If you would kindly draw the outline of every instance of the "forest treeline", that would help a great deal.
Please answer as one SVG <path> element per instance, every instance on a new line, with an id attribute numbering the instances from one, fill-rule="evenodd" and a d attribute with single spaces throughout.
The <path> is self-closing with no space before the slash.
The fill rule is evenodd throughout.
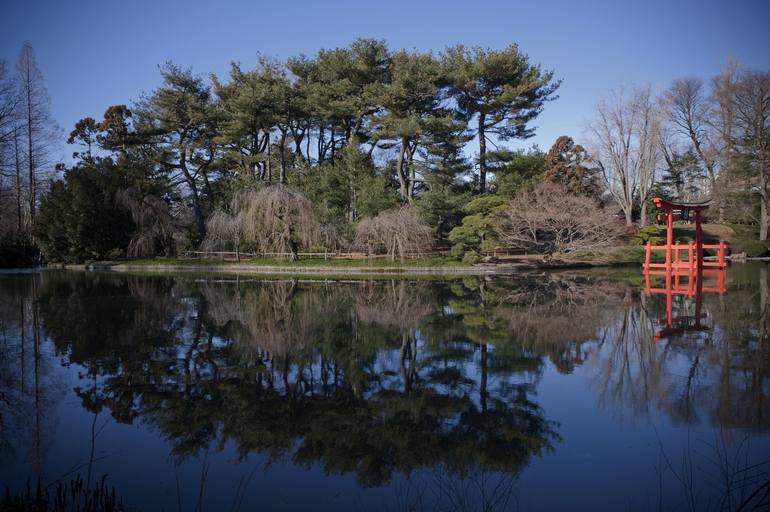
<path id="1" fill-rule="evenodd" d="M 280 61 L 260 56 L 252 69 L 233 62 L 228 76 L 200 75 L 171 63 L 160 66 L 162 84 L 132 104 L 108 106 L 101 118 L 83 117 L 72 129 L 66 142 L 79 147 L 70 164 L 55 164 L 51 157 L 65 137 L 50 116 L 48 96 L 30 44 L 24 45 L 14 73 L 6 64 L 0 65 L 0 228 L 4 263 L 36 259 L 73 262 L 105 258 L 169 256 L 188 250 L 284 253 L 348 250 L 397 256 L 443 248 L 471 263 L 493 249 L 517 249 L 550 254 L 601 252 L 652 220 L 647 206 L 652 195 L 690 199 L 713 198 L 712 221 L 752 226 L 759 241 L 767 239 L 770 162 L 770 74 L 729 65 L 709 81 L 693 78 L 677 80 L 666 91 L 653 91 L 649 86 L 614 90 L 598 103 L 584 141 L 561 135 L 550 149 L 510 150 L 509 142 L 532 137 L 537 117 L 556 96 L 561 83 L 553 71 L 533 62 L 515 45 L 499 50 L 452 46 L 440 53 L 390 49 L 383 40 L 360 39 L 347 46 Z"/>

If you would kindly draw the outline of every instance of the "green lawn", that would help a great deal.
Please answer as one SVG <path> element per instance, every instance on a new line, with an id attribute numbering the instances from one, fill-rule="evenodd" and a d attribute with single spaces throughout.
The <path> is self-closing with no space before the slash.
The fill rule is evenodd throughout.
<path id="1" fill-rule="evenodd" d="M 113 265 L 124 264 L 137 265 L 202 266 L 219 266 L 224 265 L 257 266 L 304 267 L 354 267 L 375 268 L 398 267 L 456 267 L 467 266 L 459 260 L 447 257 L 427 257 L 422 258 L 392 261 L 388 259 L 335 259 L 309 258 L 292 261 L 288 259 L 278 258 L 264 258 L 242 259 L 239 263 L 234 260 L 179 258 L 162 258 L 98 262 L 98 264 Z"/>

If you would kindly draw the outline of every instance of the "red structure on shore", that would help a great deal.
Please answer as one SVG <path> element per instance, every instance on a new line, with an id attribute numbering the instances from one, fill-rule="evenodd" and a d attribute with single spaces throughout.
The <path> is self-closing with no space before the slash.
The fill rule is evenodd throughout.
<path id="1" fill-rule="evenodd" d="M 723 241 L 718 244 L 703 244 L 702 219 L 701 212 L 709 207 L 710 202 L 694 203 L 679 202 L 675 203 L 656 197 L 651 201 L 665 214 L 667 228 L 666 245 L 652 245 L 648 242 L 646 246 L 646 252 L 644 268 L 649 269 L 661 268 L 666 269 L 695 269 L 707 267 L 726 268 L 726 245 Z M 686 244 L 674 243 L 673 238 L 673 221 L 675 215 L 683 220 L 690 220 L 691 215 L 694 216 L 695 228 L 695 242 Z M 704 249 L 717 249 L 717 261 L 704 261 Z M 665 263 L 655 263 L 651 262 L 653 251 L 665 251 Z M 687 254 L 687 260 L 683 259 L 683 253 Z"/>

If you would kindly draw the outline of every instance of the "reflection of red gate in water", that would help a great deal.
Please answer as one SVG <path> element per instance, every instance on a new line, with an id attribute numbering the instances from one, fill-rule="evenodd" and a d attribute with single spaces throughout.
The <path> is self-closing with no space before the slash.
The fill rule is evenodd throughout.
<path id="1" fill-rule="evenodd" d="M 645 270 L 645 291 L 646 295 L 661 294 L 666 295 L 666 320 L 660 319 L 658 323 L 665 326 L 652 337 L 656 341 L 671 336 L 680 335 L 689 331 L 702 331 L 710 329 L 700 323 L 704 316 L 701 312 L 702 304 L 702 294 L 707 293 L 717 293 L 723 296 L 726 292 L 726 269 L 678 269 L 654 270 Z M 673 303 L 675 294 L 696 300 L 694 315 L 679 315 L 674 318 Z M 664 277 L 664 287 L 653 287 L 653 277 Z"/>

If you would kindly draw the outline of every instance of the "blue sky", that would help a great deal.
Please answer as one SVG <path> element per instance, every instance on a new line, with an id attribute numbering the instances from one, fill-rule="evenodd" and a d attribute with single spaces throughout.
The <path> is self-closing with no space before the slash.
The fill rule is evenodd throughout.
<path id="1" fill-rule="evenodd" d="M 620 84 L 649 84 L 663 88 L 677 77 L 696 76 L 709 79 L 730 57 L 748 68 L 770 70 L 770 0 L 567 1 L 419 1 L 273 1 L 221 0 L 208 2 L 178 1 L 79 1 L 5 0 L 0 8 L 0 57 L 13 66 L 23 40 L 33 45 L 51 97 L 53 115 L 67 133 L 78 119 L 87 116 L 99 118 L 109 104 L 129 103 L 159 84 L 158 65 L 169 60 L 198 72 L 225 75 L 231 60 L 251 67 L 258 52 L 280 58 L 348 44 L 358 37 L 385 38 L 391 47 L 438 51 L 455 43 L 501 49 L 514 41 L 535 62 L 555 71 L 564 81 L 557 100 L 547 105 L 544 114 L 536 120 L 537 135 L 528 141 L 511 143 L 514 148 L 538 144 L 545 149 L 562 133 L 580 139 L 598 98 Z"/>

